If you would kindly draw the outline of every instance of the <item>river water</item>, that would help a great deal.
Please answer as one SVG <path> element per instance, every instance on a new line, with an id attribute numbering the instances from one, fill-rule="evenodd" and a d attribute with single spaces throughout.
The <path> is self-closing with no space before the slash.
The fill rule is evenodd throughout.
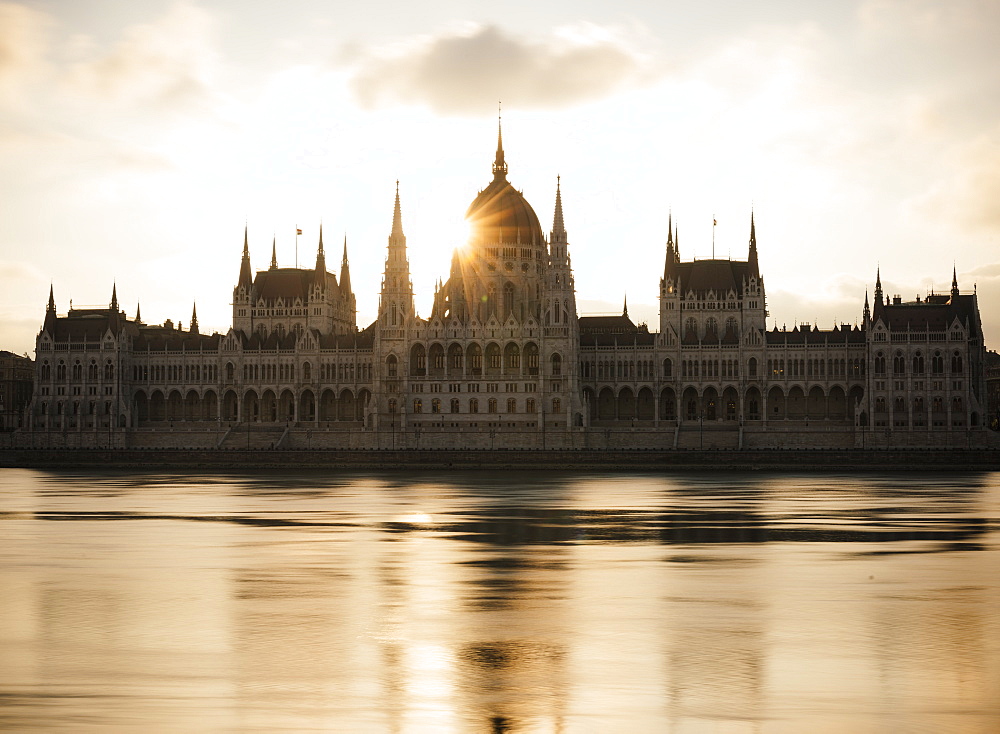
<path id="1" fill-rule="evenodd" d="M 429 473 L 256 475 L 65 473 L 0 469 L 0 729 L 13 731 L 168 732 L 641 732 L 1000 732 L 1000 474 L 918 475 L 577 475 L 566 473 Z"/>

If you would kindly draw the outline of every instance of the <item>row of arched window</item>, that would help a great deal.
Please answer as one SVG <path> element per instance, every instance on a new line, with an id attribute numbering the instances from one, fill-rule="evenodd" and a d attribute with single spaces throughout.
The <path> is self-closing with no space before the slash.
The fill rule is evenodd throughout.
<path id="1" fill-rule="evenodd" d="M 55 381 L 66 381 L 70 379 L 75 382 L 83 382 L 84 366 L 80 359 L 75 360 L 72 365 L 67 365 L 65 360 L 60 359 L 55 367 Z M 99 366 L 97 360 L 92 359 L 87 366 L 86 373 L 88 382 L 96 382 L 103 376 L 103 381 L 112 381 L 115 376 L 115 366 L 111 359 L 106 360 L 102 370 Z M 40 381 L 50 381 L 54 378 L 52 367 L 48 360 L 44 360 L 39 367 Z"/>
<path id="2" fill-rule="evenodd" d="M 484 351 L 481 345 L 473 344 L 464 349 L 460 344 L 454 343 L 449 346 L 447 352 L 440 343 L 432 343 L 429 350 L 419 343 L 411 346 L 409 368 L 411 376 L 443 376 L 447 370 L 447 374 L 482 374 L 485 365 L 486 374 L 497 374 L 501 373 L 512 375 L 539 375 L 539 350 L 536 344 L 530 342 L 522 348 L 514 342 L 507 342 L 502 351 L 498 343 L 490 342 Z M 396 355 L 390 354 L 385 361 L 385 373 L 387 377 L 398 377 L 399 361 Z M 549 375 L 560 376 L 562 357 L 557 353 L 549 357 Z"/>
<path id="3" fill-rule="evenodd" d="M 500 404 L 497 398 L 489 398 L 484 401 L 485 412 L 493 414 L 498 413 Z M 472 398 L 468 400 L 465 412 L 472 414 L 480 414 L 481 404 L 479 398 Z M 524 402 L 524 413 L 533 414 L 538 413 L 538 405 L 535 398 L 527 398 Z M 451 398 L 447 406 L 450 413 L 456 414 L 462 412 L 462 401 L 458 398 Z M 434 414 L 442 413 L 444 405 L 442 399 L 434 398 L 429 401 L 430 412 Z M 507 398 L 506 403 L 506 414 L 512 414 L 519 413 L 517 398 Z M 412 413 L 419 414 L 424 412 L 425 404 L 424 400 L 416 397 L 412 402 Z M 558 413 L 561 409 L 561 398 L 552 398 L 551 403 L 551 409 L 553 413 Z M 396 399 L 389 399 L 388 404 L 389 413 L 397 413 L 398 405 Z"/>
<path id="4" fill-rule="evenodd" d="M 925 366 L 924 355 L 918 350 L 909 361 L 900 349 L 892 357 L 892 367 L 894 375 L 900 376 L 907 374 L 907 363 L 909 363 L 911 374 L 918 375 L 924 374 Z M 940 350 L 936 350 L 930 360 L 932 374 L 940 375 L 945 373 L 945 357 Z M 950 365 L 952 374 L 962 374 L 964 365 L 961 351 L 955 350 L 951 356 Z M 887 356 L 879 351 L 874 358 L 874 370 L 876 375 L 885 375 L 887 368 Z"/>

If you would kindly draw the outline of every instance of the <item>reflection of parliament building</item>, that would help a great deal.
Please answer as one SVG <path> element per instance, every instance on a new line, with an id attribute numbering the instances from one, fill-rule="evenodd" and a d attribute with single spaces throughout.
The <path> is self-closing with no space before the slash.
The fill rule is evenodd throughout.
<path id="1" fill-rule="evenodd" d="M 54 445 L 85 445 L 321 448 L 326 447 L 719 447 L 977 445 L 985 438 L 984 347 L 976 294 L 961 293 L 953 276 L 951 291 L 908 302 L 884 294 L 878 278 L 872 305 L 865 301 L 862 327 L 844 325 L 825 331 L 804 323 L 791 330 L 767 329 L 765 291 L 752 216 L 747 260 L 681 260 L 677 231 L 669 223 L 664 268 L 659 284 L 659 331 L 622 316 L 578 317 L 560 190 L 557 184 L 552 230 L 546 239 L 533 208 L 508 181 L 502 144 L 498 144 L 491 183 L 476 196 L 467 213 L 472 233 L 468 246 L 453 253 L 448 278 L 438 283 L 429 319 L 416 316 L 398 188 L 376 322 L 358 330 L 346 246 L 339 277 L 328 271 L 321 233 L 314 269 L 271 267 L 253 274 L 246 235 L 233 301 L 233 326 L 226 334 L 200 334 L 195 312 L 186 331 L 178 324 L 149 325 L 124 315 L 113 292 L 110 308 L 75 308 L 58 317 L 52 293 L 37 344 L 36 388 L 30 410 L 30 426 Z"/>

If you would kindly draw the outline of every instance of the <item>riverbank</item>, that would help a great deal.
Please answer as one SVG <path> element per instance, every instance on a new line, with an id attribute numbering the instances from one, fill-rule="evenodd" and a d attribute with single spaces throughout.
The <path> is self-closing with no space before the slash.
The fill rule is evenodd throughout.
<path id="1" fill-rule="evenodd" d="M 781 471 L 911 471 L 1000 470 L 1000 452 L 994 449 L 891 449 L 885 450 L 827 449 L 701 450 L 454 450 L 438 449 L 410 450 L 250 450 L 98 449 L 0 449 L 0 467 L 51 469 L 218 470 L 411 470 L 415 469 L 560 470 L 643 471 L 705 470 L 738 471 L 750 470 Z"/>

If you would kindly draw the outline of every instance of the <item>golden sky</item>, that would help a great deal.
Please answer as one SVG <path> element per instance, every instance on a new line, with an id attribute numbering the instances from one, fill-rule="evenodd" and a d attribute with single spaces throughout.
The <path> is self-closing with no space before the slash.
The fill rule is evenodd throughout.
<path id="1" fill-rule="evenodd" d="M 52 282 L 60 313 L 70 305 L 107 304 L 113 282 L 130 316 L 139 301 L 146 322 L 187 321 L 196 300 L 202 331 L 226 331 L 246 222 L 254 268 L 266 267 L 276 237 L 279 265 L 295 264 L 295 227 L 299 226 L 298 263 L 313 266 L 320 220 L 331 267 L 337 262 L 346 232 L 360 327 L 374 319 L 397 178 L 419 312 L 428 315 L 435 280 L 447 275 L 451 249 L 460 244 L 464 209 L 491 177 L 498 98 L 502 100 L 508 175 L 549 227 L 559 174 L 581 313 L 618 311 L 627 292 L 631 316 L 656 323 L 657 278 L 662 268 L 668 211 L 679 225 L 682 258 L 711 256 L 714 216 L 716 256 L 744 258 L 752 206 L 773 325 L 855 323 L 879 265 L 887 292 L 909 298 L 948 288 L 954 263 L 962 290 L 978 289 L 989 347 L 1000 341 L 1000 73 L 995 31 L 1000 25 L 1000 4 L 968 1 L 594 3 L 316 2 L 83 2 L 0 3 L 0 348 L 31 351 Z"/>

